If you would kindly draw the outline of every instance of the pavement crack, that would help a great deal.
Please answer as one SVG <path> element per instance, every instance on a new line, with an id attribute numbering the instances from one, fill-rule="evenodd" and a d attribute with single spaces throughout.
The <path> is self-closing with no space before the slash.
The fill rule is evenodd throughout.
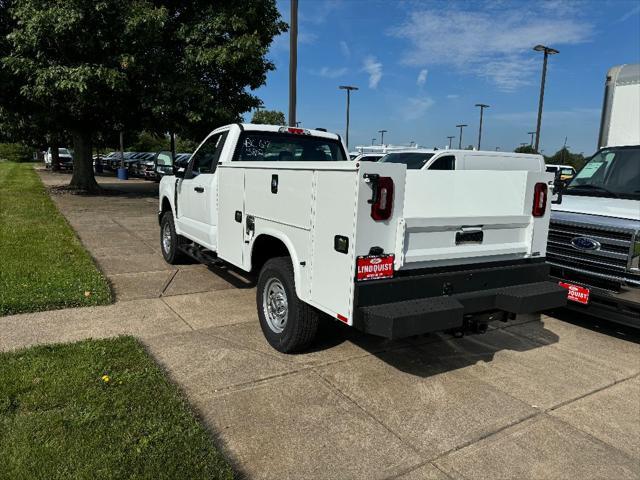
<path id="1" fill-rule="evenodd" d="M 402 444 L 406 446 L 414 453 L 420 457 L 423 457 L 419 449 L 418 449 L 408 441 L 403 438 L 362 406 L 358 402 L 335 385 L 317 371 L 313 370 L 313 373 L 334 392 L 357 407 L 362 412 L 385 430 L 388 432 Z"/>
<path id="2" fill-rule="evenodd" d="M 569 404 L 580 400 L 591 395 L 595 394 L 610 388 L 616 385 L 627 381 L 640 376 L 640 371 L 627 377 L 614 381 L 603 386 L 587 392 L 583 394 L 568 400 L 566 400 L 544 410 L 545 413 L 551 412 Z"/>
<path id="3" fill-rule="evenodd" d="M 160 297 L 164 296 L 165 291 L 166 291 L 180 270 L 176 269 L 169 278 L 168 278 L 163 287 L 160 294 Z"/>
<path id="4" fill-rule="evenodd" d="M 173 308 L 164 300 L 164 297 L 159 298 L 169 309 L 193 331 L 197 330 L 192 326 L 192 325 L 188 323 L 184 317 L 183 317 Z"/>

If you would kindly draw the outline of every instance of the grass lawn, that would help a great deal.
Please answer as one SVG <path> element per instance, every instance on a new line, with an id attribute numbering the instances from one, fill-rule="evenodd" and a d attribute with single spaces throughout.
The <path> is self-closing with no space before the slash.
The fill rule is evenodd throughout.
<path id="1" fill-rule="evenodd" d="M 68 307 L 111 303 L 112 296 L 107 280 L 96 267 L 91 257 L 82 246 L 71 228 L 50 199 L 32 165 L 24 163 L 0 162 L 0 315 Z"/>
<path id="2" fill-rule="evenodd" d="M 213 445 L 207 433 L 190 412 L 182 397 L 136 340 L 130 337 L 120 337 L 115 339 L 82 341 L 77 343 L 35 347 L 15 352 L 0 353 L 0 478 L 23 479 L 109 479 L 113 478 L 230 479 L 234 476 L 229 466 Z"/>

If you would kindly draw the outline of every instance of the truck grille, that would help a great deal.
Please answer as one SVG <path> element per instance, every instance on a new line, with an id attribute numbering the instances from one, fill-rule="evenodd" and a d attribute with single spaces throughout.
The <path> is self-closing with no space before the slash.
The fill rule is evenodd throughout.
<path id="1" fill-rule="evenodd" d="M 549 262 L 558 266 L 572 268 L 590 272 L 601 278 L 605 277 L 618 278 L 626 277 L 629 255 L 633 239 L 633 231 L 613 231 L 585 225 L 581 226 L 556 221 L 552 221 L 550 225 L 547 249 L 547 258 Z M 600 243 L 601 247 L 597 250 L 588 251 L 576 249 L 571 242 L 575 237 L 587 237 Z"/>

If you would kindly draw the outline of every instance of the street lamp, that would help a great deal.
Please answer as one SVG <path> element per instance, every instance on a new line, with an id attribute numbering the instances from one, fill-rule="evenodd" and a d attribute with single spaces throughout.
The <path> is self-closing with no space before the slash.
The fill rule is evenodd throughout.
<path id="1" fill-rule="evenodd" d="M 482 127 L 483 119 L 483 110 L 490 107 L 489 105 L 485 104 L 477 103 L 479 104 L 475 104 L 475 106 L 480 108 L 480 121 L 479 125 L 478 144 L 477 149 L 480 150 L 481 144 Z"/>
<path id="2" fill-rule="evenodd" d="M 372 138 L 371 145 L 373 146 L 376 140 L 376 138 Z"/>
<path id="3" fill-rule="evenodd" d="M 456 137 L 453 136 L 447 136 L 447 137 L 449 141 L 449 149 L 451 149 L 452 143 L 452 139 Z"/>
<path id="4" fill-rule="evenodd" d="M 290 51 L 289 74 L 289 112 L 288 125 L 293 127 L 296 123 L 297 82 L 297 52 L 298 30 L 298 0 L 291 0 L 290 13 L 291 17 L 289 33 L 290 37 Z"/>
<path id="5" fill-rule="evenodd" d="M 300 126 L 302 122 L 300 121 L 296 121 L 295 124 L 296 127 L 299 127 Z"/>
<path id="6" fill-rule="evenodd" d="M 469 125 L 465 124 L 459 124 L 455 126 L 460 129 L 459 138 L 459 149 L 462 149 L 462 129 L 467 126 Z"/>
<path id="7" fill-rule="evenodd" d="M 528 132 L 529 136 L 530 134 L 531 136 L 530 146 L 533 147 L 534 135 L 537 133 L 535 132 Z"/>
<path id="8" fill-rule="evenodd" d="M 381 145 L 384 145 L 384 133 L 388 132 L 386 131 L 388 130 L 380 130 L 377 132 L 381 134 Z"/>
<path id="9" fill-rule="evenodd" d="M 358 90 L 358 87 L 352 86 L 343 85 L 338 87 L 341 89 L 346 90 L 347 94 L 346 119 L 346 144 L 348 149 L 349 143 L 349 131 L 350 109 L 350 95 L 351 91 Z"/>
<path id="10" fill-rule="evenodd" d="M 541 45 L 537 45 L 532 49 L 539 52 L 544 52 L 543 63 L 540 92 L 537 121 L 535 145 L 534 149 L 537 153 L 539 146 L 540 138 L 541 122 L 543 105 L 545 84 L 546 78 L 547 63 L 549 55 L 558 54 L 559 52 L 558 50 L 545 46 Z"/>

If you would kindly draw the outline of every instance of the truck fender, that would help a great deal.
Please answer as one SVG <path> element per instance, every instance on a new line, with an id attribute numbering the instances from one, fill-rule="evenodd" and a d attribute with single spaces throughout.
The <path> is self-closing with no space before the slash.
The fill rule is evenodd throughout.
<path id="1" fill-rule="evenodd" d="M 301 283 L 300 260 L 295 248 L 289 238 L 282 232 L 278 230 L 270 228 L 263 228 L 257 234 L 252 243 L 251 248 L 251 254 L 248 261 L 248 271 L 252 270 L 253 265 L 251 265 L 254 251 L 254 247 L 258 239 L 265 236 L 272 237 L 282 242 L 287 249 L 292 262 L 295 284 L 296 293 L 301 299 L 306 297 L 301 290 Z"/>

